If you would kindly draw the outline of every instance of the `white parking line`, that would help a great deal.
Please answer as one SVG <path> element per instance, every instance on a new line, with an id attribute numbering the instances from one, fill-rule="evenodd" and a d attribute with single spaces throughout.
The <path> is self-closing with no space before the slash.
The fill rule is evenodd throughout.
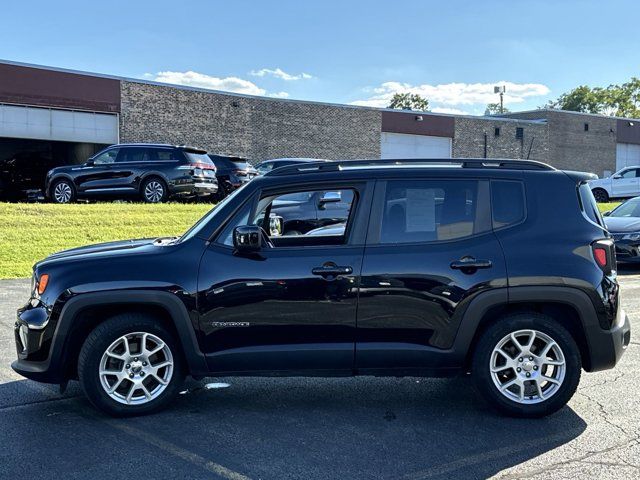
<path id="1" fill-rule="evenodd" d="M 117 420 L 108 420 L 101 418 L 95 417 L 112 427 L 139 439 L 168 453 L 189 462 L 210 472 L 229 480 L 250 480 L 250 478 L 242 474 L 229 469 L 219 464 L 204 458 L 194 453 L 134 427 L 127 425 L 121 421 Z"/>

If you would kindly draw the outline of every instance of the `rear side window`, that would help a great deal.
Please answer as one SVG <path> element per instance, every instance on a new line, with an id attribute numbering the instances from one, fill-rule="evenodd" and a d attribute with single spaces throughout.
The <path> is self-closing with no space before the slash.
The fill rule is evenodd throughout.
<path id="1" fill-rule="evenodd" d="M 587 183 L 583 183 L 578 188 L 578 192 L 581 209 L 588 219 L 597 224 L 604 227 L 604 223 L 591 189 Z"/>
<path id="2" fill-rule="evenodd" d="M 522 183 L 518 181 L 509 181 L 495 180 L 491 182 L 492 220 L 494 229 L 501 228 L 519 223 L 523 221 L 525 217 L 525 198 L 524 189 Z"/>
<path id="3" fill-rule="evenodd" d="M 475 180 L 441 180 L 407 181 L 388 181 L 386 189 L 380 236 L 380 243 L 386 244 L 395 243 L 420 243 L 453 240 L 468 237 L 489 230 L 487 208 L 482 209 L 485 202 L 480 201 L 480 183 Z M 483 182 L 485 186 L 485 193 L 487 182 Z"/>
<path id="4" fill-rule="evenodd" d="M 132 147 L 134 148 L 122 148 L 120 154 L 117 159 L 117 162 L 140 162 L 149 160 L 149 152 L 147 148 Z"/>
<path id="5" fill-rule="evenodd" d="M 150 152 L 151 156 L 151 160 L 156 161 L 173 161 L 182 160 L 182 155 L 178 150 L 172 149 L 151 149 Z"/>

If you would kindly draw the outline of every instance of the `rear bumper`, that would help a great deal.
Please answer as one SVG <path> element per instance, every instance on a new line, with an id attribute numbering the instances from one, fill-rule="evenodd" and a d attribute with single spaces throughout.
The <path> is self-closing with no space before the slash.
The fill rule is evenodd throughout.
<path id="1" fill-rule="evenodd" d="M 218 189 L 218 185 L 217 182 L 197 182 L 193 183 L 189 183 L 174 185 L 171 193 L 174 195 L 209 195 L 217 193 Z"/>
<path id="2" fill-rule="evenodd" d="M 619 361 L 629 344 L 631 339 L 631 330 L 629 318 L 621 308 L 615 323 L 609 330 L 604 330 L 596 326 L 589 329 L 586 333 L 589 346 L 591 367 L 588 371 L 598 371 L 613 368 Z"/>

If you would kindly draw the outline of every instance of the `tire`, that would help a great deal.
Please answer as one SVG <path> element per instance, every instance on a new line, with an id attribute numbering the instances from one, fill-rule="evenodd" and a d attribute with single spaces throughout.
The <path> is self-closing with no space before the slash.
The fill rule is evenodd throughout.
<path id="1" fill-rule="evenodd" d="M 50 189 L 50 196 L 53 202 L 61 204 L 66 203 L 70 203 L 74 201 L 76 197 L 76 194 L 74 186 L 72 182 L 66 179 L 62 179 L 54 182 Z"/>
<path id="2" fill-rule="evenodd" d="M 90 333 L 82 346 L 78 360 L 78 373 L 81 386 L 89 401 L 99 410 L 116 417 L 122 417 L 148 414 L 165 408 L 177 394 L 185 379 L 185 365 L 181 351 L 172 335 L 152 317 L 143 314 L 132 313 L 117 315 L 101 324 Z M 141 338 L 146 338 L 145 350 L 140 350 Z M 124 338 L 129 346 L 129 354 L 124 350 Z M 100 371 L 114 372 L 103 376 Z M 109 387 L 113 393 L 108 392 Z"/>
<path id="3" fill-rule="evenodd" d="M 549 415 L 563 407 L 570 399 L 576 391 L 581 376 L 581 360 L 579 350 L 570 333 L 552 317 L 534 312 L 525 312 L 506 316 L 489 327 L 481 336 L 473 356 L 472 373 L 476 387 L 491 406 L 500 412 L 509 416 L 533 418 Z M 541 354 L 551 341 L 556 344 L 551 346 L 544 362 L 537 354 Z M 536 334 L 529 356 L 527 345 L 531 339 L 531 331 Z M 513 334 L 523 350 L 516 354 L 516 346 L 512 339 Z M 548 378 L 552 378 L 553 382 L 540 379 L 544 375 Z M 504 393 L 500 390 L 499 385 L 504 389 Z"/>
<path id="4" fill-rule="evenodd" d="M 608 202 L 610 198 L 606 190 L 605 190 L 601 188 L 597 188 L 593 190 L 593 194 L 595 198 L 598 203 L 606 203 Z"/>
<path id="5" fill-rule="evenodd" d="M 166 201 L 168 197 L 168 188 L 165 182 L 160 177 L 151 177 L 144 180 L 141 186 L 141 195 L 144 202 L 149 203 L 162 203 Z"/>

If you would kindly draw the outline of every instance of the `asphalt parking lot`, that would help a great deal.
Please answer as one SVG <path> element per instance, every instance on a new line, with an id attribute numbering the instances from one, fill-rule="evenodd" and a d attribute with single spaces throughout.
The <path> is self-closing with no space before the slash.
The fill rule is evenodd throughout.
<path id="1" fill-rule="evenodd" d="M 172 408 L 157 415 L 118 421 L 95 412 L 83 397 L 76 382 L 61 396 L 56 387 L 37 384 L 15 374 L 9 366 L 15 355 L 12 328 L 16 308 L 28 298 L 28 280 L 1 280 L 0 291 L 0 478 L 134 478 L 138 479 L 191 478 L 263 479 L 386 478 L 416 479 L 447 478 L 593 478 L 606 479 L 639 478 L 640 472 L 640 342 L 634 340 L 616 370 L 583 375 L 578 392 L 566 408 L 543 420 L 518 420 L 495 415 L 473 390 L 469 378 L 424 380 L 415 378 L 295 379 L 223 378 L 189 383 Z M 640 331 L 640 268 L 622 271 L 623 304 L 632 321 L 634 334 Z M 211 388 L 211 382 L 227 382 L 227 388 Z"/>

